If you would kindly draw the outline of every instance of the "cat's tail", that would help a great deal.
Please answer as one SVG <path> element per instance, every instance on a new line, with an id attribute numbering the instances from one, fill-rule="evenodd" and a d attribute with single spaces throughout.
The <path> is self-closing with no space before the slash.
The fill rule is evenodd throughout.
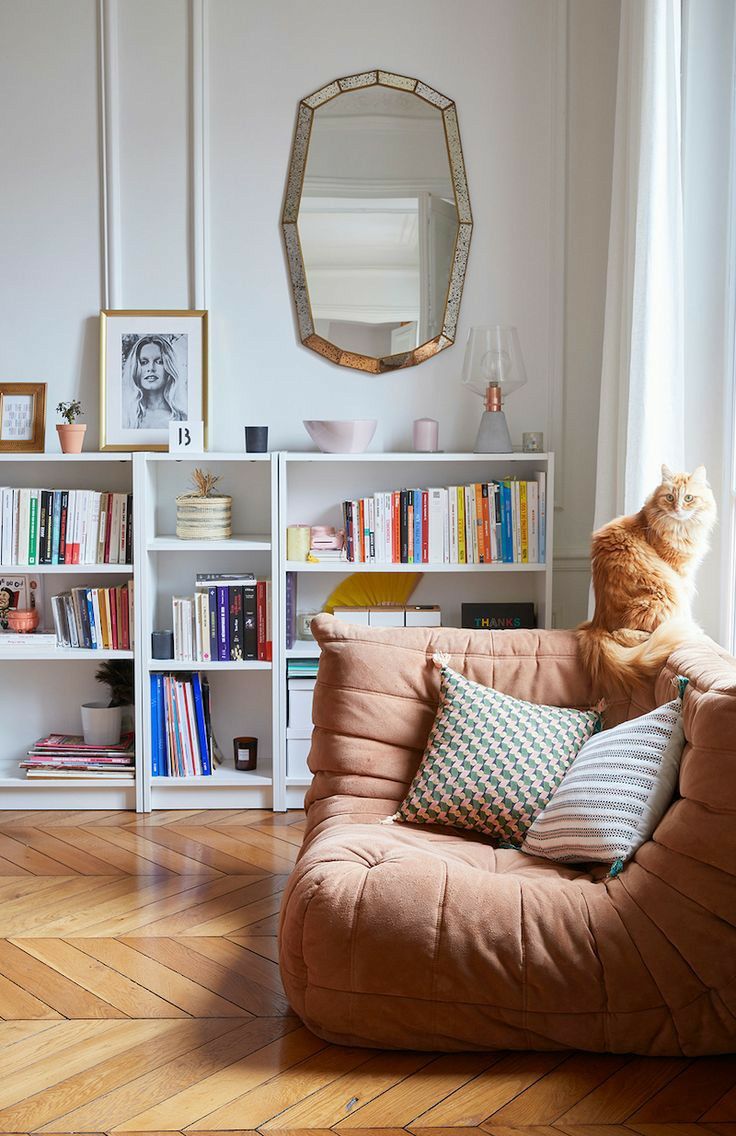
<path id="1" fill-rule="evenodd" d="M 626 690 L 640 682 L 654 676 L 661 668 L 673 650 L 685 641 L 700 638 L 703 633 L 694 623 L 684 618 L 674 618 L 659 625 L 646 640 L 631 646 L 622 645 L 610 632 L 587 623 L 577 629 L 578 645 L 583 662 L 590 675 L 594 692 L 607 694 L 614 690 Z"/>

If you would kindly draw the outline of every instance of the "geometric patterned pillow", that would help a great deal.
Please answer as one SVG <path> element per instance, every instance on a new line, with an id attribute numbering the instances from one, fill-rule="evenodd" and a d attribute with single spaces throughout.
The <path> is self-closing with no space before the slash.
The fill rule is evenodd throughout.
<path id="1" fill-rule="evenodd" d="M 543 810 L 581 747 L 601 725 L 597 710 L 583 711 L 528 703 L 472 681 L 448 667 L 441 656 L 434 658 L 441 671 L 439 706 L 423 757 L 408 793 L 393 820 L 449 826 L 479 831 L 501 842 L 519 844 L 537 815 Z"/>
<path id="2" fill-rule="evenodd" d="M 614 876 L 642 843 L 648 840 L 670 804 L 677 784 L 679 768 L 685 741 L 682 720 L 682 701 L 680 697 L 655 710 L 598 734 L 585 743 L 550 802 L 530 828 L 522 848 L 523 852 L 562 862 L 612 862 Z M 686 680 L 680 680 L 682 691 Z"/>

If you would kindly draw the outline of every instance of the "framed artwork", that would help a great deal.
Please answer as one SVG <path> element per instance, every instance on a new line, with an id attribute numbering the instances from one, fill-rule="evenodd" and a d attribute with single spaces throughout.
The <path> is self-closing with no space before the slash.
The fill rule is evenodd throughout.
<path id="1" fill-rule="evenodd" d="M 0 383 L 0 452 L 44 452 L 45 439 L 46 383 Z"/>
<path id="2" fill-rule="evenodd" d="M 177 421 L 206 421 L 207 369 L 207 311 L 161 311 L 103 310 L 100 314 L 100 450 L 168 450 L 169 423 Z"/>

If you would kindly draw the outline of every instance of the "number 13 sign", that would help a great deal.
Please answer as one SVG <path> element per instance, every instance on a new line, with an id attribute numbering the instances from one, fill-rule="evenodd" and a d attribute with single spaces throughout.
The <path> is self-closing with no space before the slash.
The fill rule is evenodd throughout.
<path id="1" fill-rule="evenodd" d="M 204 452 L 203 421 L 171 421 L 169 425 L 169 452 Z"/>

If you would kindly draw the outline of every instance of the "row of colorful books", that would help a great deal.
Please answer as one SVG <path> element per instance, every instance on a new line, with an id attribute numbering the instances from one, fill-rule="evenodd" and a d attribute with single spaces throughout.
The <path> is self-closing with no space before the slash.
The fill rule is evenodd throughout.
<path id="1" fill-rule="evenodd" d="M 134 601 L 133 580 L 115 587 L 77 587 L 50 597 L 57 645 L 63 647 L 114 650 L 131 650 L 134 646 Z"/>
<path id="2" fill-rule="evenodd" d="M 544 563 L 546 559 L 546 475 L 539 471 L 533 480 L 507 479 L 485 483 L 424 489 L 407 489 L 375 493 L 370 497 L 342 502 L 346 540 L 347 561 L 359 563 L 452 563 L 456 564 L 511 563 Z"/>
<path id="3" fill-rule="evenodd" d="M 133 521 L 132 494 L 104 492 L 89 490 L 65 490 L 2 487 L 0 491 L 0 562 L 2 566 L 50 564 L 61 564 L 132 563 Z"/>
<path id="4" fill-rule="evenodd" d="M 209 684 L 205 675 L 195 672 L 187 676 L 159 673 L 150 675 L 151 704 L 152 776 L 184 777 L 197 776 L 210 776 L 213 771 L 215 754 L 211 725 L 211 714 Z"/>
<path id="5" fill-rule="evenodd" d="M 197 574 L 194 596 L 173 596 L 174 659 L 184 662 L 235 661 L 251 660 L 272 661 L 272 608 L 270 580 L 257 580 L 252 573 L 235 574 Z"/>
<path id="6" fill-rule="evenodd" d="M 25 770 L 27 779 L 63 778 L 68 779 L 92 778 L 100 780 L 115 779 L 133 779 L 135 775 L 135 751 L 133 732 L 123 735 L 119 744 L 111 746 L 86 745 L 81 735 L 51 734 L 38 740 L 27 752 L 26 758 L 19 763 L 21 769 Z"/>

